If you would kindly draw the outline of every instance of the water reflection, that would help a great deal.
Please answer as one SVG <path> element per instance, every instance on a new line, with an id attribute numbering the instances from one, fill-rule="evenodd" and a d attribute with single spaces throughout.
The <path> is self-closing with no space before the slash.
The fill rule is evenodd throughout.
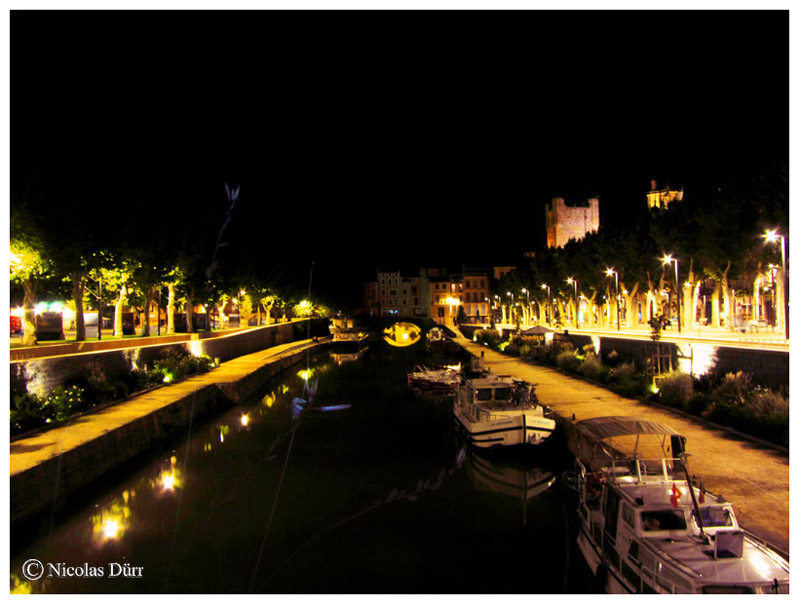
<path id="1" fill-rule="evenodd" d="M 555 482 L 555 476 L 550 472 L 538 467 L 527 466 L 524 462 L 513 459 L 505 459 L 501 461 L 482 455 L 471 449 L 468 458 L 467 471 L 474 486 L 479 490 L 489 491 L 511 497 L 525 502 L 547 491 Z"/>
<path id="2" fill-rule="evenodd" d="M 407 395 L 406 373 L 423 360 L 410 348 L 375 347 L 357 363 L 321 362 L 285 373 L 245 405 L 237 406 L 201 424 L 120 484 L 108 480 L 107 497 L 93 501 L 31 546 L 13 554 L 11 592 L 191 592 L 225 594 L 247 592 L 308 593 L 390 592 L 551 592 L 560 590 L 551 580 L 558 558 L 549 547 L 540 573 L 531 558 L 530 536 L 557 549 L 562 540 L 551 494 L 535 492 L 541 484 L 535 476 L 498 460 L 482 461 L 454 438 L 450 411 Z M 59 578 L 29 582 L 19 572 L 26 559 L 47 557 L 68 565 L 126 563 L 144 568 L 144 578 L 134 580 Z M 506 577 L 479 577 L 467 571 L 488 548 L 511 567 Z M 537 511 L 520 532 L 517 498 L 527 498 L 529 509 Z"/>
<path id="3" fill-rule="evenodd" d="M 421 335 L 421 329 L 413 323 L 405 322 L 398 322 L 388 327 L 384 331 L 383 338 L 389 344 L 396 347 L 407 347 L 419 342 Z"/>

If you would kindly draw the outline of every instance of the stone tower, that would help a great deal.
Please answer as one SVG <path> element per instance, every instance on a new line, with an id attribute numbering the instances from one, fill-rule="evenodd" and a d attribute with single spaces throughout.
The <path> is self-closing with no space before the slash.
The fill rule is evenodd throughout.
<path id="1" fill-rule="evenodd" d="M 546 206 L 546 223 L 547 243 L 548 247 L 562 247 L 571 239 L 581 240 L 587 233 L 599 230 L 599 198 L 589 198 L 586 203 L 576 206 L 568 206 L 563 198 L 554 198 L 551 203 Z"/>

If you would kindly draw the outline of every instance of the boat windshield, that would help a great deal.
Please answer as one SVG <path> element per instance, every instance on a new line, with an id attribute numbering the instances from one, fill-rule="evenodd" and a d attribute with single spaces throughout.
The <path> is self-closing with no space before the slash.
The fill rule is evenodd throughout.
<path id="1" fill-rule="evenodd" d="M 501 387 L 493 389 L 489 387 L 485 388 L 479 388 L 475 390 L 475 401 L 488 401 L 492 400 L 501 401 L 508 401 L 511 397 L 511 387 Z"/>
<path id="2" fill-rule="evenodd" d="M 684 530 L 687 528 L 686 519 L 681 509 L 666 509 L 660 510 L 641 511 L 641 517 L 642 527 L 646 532 L 655 531 L 678 530 Z"/>
<path id="3" fill-rule="evenodd" d="M 722 506 L 702 506 L 700 510 L 703 526 L 707 528 L 716 527 L 728 527 L 733 526 L 733 520 L 729 510 Z"/>

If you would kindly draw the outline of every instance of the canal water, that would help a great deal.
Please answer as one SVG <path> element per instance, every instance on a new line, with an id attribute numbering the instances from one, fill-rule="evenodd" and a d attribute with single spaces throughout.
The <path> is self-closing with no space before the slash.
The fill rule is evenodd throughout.
<path id="1" fill-rule="evenodd" d="M 275 379 L 247 403 L 198 421 L 183 434 L 150 456 L 139 459 L 89 491 L 71 510 L 12 535 L 11 591 L 46 593 L 461 593 L 553 594 L 599 591 L 576 547 L 570 500 L 554 480 L 569 460 L 563 444 L 553 443 L 538 451 L 477 453 L 469 450 L 454 431 L 450 401 L 416 396 L 406 386 L 406 374 L 419 363 L 433 364 L 442 360 L 427 357 L 421 344 L 401 349 L 376 340 L 359 351 L 333 348 L 312 353 L 307 361 Z"/>

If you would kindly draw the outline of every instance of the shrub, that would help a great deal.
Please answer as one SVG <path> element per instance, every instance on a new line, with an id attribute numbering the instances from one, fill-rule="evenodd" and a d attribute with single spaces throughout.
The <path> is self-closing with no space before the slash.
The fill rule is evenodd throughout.
<path id="1" fill-rule="evenodd" d="M 34 394 L 26 392 L 17 392 L 12 395 L 10 410 L 10 426 L 12 434 L 20 434 L 34 429 L 45 424 L 44 415 L 44 409 L 45 401 L 40 397 Z"/>
<path id="2" fill-rule="evenodd" d="M 571 348 L 564 348 L 561 352 L 556 355 L 556 366 L 561 369 L 572 372 L 577 372 L 581 362 L 577 357 L 577 354 L 575 350 Z"/>
<path id="3" fill-rule="evenodd" d="M 496 349 L 501 340 L 501 337 L 496 330 L 486 329 L 477 330 L 474 335 L 475 341 L 486 346 Z"/>
<path id="4" fill-rule="evenodd" d="M 609 381 L 613 383 L 616 382 L 620 382 L 628 380 L 636 376 L 637 372 L 634 362 L 624 362 L 611 369 L 609 373 Z"/>
<path id="5" fill-rule="evenodd" d="M 590 379 L 603 382 L 609 374 L 609 370 L 594 353 L 587 353 L 586 357 L 581 361 L 578 370 L 582 375 Z"/>
<path id="6" fill-rule="evenodd" d="M 46 399 L 43 408 L 44 417 L 49 420 L 61 421 L 73 415 L 85 410 L 88 406 L 84 397 L 85 392 L 83 388 L 77 385 L 72 385 L 68 386 L 57 386 Z"/>
<path id="7" fill-rule="evenodd" d="M 681 409 L 686 409 L 693 394 L 693 381 L 692 376 L 678 371 L 674 371 L 659 380 L 658 385 L 662 402 L 666 405 Z"/>

